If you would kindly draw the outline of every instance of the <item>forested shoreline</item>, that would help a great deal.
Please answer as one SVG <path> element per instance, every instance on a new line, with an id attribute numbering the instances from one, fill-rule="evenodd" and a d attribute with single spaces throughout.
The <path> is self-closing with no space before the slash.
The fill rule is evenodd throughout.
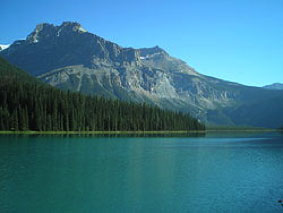
<path id="1" fill-rule="evenodd" d="M 198 130 L 204 130 L 206 127 L 188 114 L 178 113 L 143 104 L 123 102 L 116 100 L 111 100 L 100 97 L 93 97 L 71 92 L 65 92 L 42 83 L 20 70 L 11 65 L 3 59 L 0 58 L 0 130 L 27 131 L 27 130 L 40 131 L 155 131 Z"/>

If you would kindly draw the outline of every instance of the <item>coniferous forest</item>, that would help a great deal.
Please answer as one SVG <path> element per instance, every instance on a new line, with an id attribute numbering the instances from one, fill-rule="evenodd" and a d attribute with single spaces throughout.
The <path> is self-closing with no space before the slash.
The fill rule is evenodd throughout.
<path id="1" fill-rule="evenodd" d="M 42 83 L 38 80 L 30 76 L 23 71 L 16 68 L 0 57 L 0 130 L 5 130 L 24 131 L 28 130 L 41 131 L 142 131 L 165 130 L 204 130 L 205 126 L 189 115 L 160 109 L 160 108 L 142 104 L 123 102 L 116 100 L 111 100 L 100 97 L 93 97 L 71 92 L 65 92 Z"/>

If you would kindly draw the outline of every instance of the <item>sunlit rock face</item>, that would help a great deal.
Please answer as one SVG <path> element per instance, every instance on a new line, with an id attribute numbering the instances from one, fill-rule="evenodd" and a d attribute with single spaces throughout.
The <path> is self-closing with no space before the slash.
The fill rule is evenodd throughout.
<path id="1" fill-rule="evenodd" d="M 164 50 L 159 47 L 137 49 L 131 48 L 124 48 L 87 31 L 77 22 L 64 22 L 61 26 L 56 26 L 46 23 L 37 25 L 34 31 L 24 40 L 16 41 L 8 48 L 0 52 L 1 55 L 12 63 L 53 86 L 63 89 L 81 92 L 86 94 L 97 95 L 129 101 L 140 102 L 145 102 L 169 109 L 185 112 L 189 112 L 194 116 L 204 121 L 219 124 L 239 124 L 250 125 L 250 120 L 239 121 L 234 112 L 240 113 L 238 109 L 246 104 L 262 101 L 267 98 L 272 98 L 277 95 L 264 89 L 245 86 L 202 75 L 184 62 L 171 56 Z"/>

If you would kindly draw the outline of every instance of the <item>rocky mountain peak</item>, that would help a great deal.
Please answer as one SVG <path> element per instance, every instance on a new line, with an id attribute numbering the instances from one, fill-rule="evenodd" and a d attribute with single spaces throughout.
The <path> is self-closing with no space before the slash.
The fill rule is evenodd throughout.
<path id="1" fill-rule="evenodd" d="M 62 30 L 72 31 L 79 32 L 83 32 L 81 33 L 88 32 L 77 22 L 63 22 L 61 26 L 59 26 L 59 29 Z"/>
<path id="2" fill-rule="evenodd" d="M 168 55 L 168 53 L 164 50 L 158 46 L 155 46 L 151 48 L 143 48 L 139 49 L 139 50 L 141 57 L 147 57 L 157 54 L 161 54 Z"/>
<path id="3" fill-rule="evenodd" d="M 134 49 L 136 48 L 124 48 L 110 41 L 108 41 L 94 34 L 88 32 L 77 22 L 73 22 L 67 21 L 58 26 L 52 24 L 44 23 L 37 25 L 34 31 L 28 36 L 26 40 L 18 41 L 14 42 L 11 47 L 1 53 L 12 61 L 16 65 L 30 71 L 32 75 L 37 76 L 55 69 L 72 65 L 81 65 L 88 68 L 95 69 L 99 67 L 116 67 L 134 69 L 138 69 L 142 67 L 150 67 L 150 69 L 159 69 L 169 73 L 173 72 L 180 73 L 185 73 L 193 75 L 197 75 L 195 71 L 182 62 L 172 57 L 164 50 L 158 46 L 150 48 Z M 44 58 L 44 64 L 42 61 Z"/>
<path id="4" fill-rule="evenodd" d="M 38 24 L 35 29 L 32 33 L 28 35 L 26 40 L 32 43 L 38 43 L 42 38 L 46 38 L 47 35 L 49 35 L 53 34 L 56 30 L 54 25 L 46 23 L 41 23 L 43 24 Z"/>
<path id="5" fill-rule="evenodd" d="M 54 26 L 53 24 L 45 23 L 38 24 L 33 32 L 27 36 L 27 41 L 31 42 L 32 43 L 37 43 L 40 41 L 54 37 L 58 37 L 63 33 L 70 33 L 72 32 L 83 33 L 87 32 L 79 23 L 75 22 L 64 22 L 59 26 Z"/>
<path id="6" fill-rule="evenodd" d="M 52 28 L 56 27 L 52 24 L 46 23 L 43 23 L 36 25 L 36 27 L 34 31 L 34 32 L 38 32 L 37 33 L 43 30 L 45 30 L 49 28 Z"/>

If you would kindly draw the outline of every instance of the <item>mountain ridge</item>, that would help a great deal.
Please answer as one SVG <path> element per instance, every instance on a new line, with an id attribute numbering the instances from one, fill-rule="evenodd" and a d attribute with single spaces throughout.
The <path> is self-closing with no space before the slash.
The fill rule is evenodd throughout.
<path id="1" fill-rule="evenodd" d="M 272 83 L 274 84 L 264 86 L 263 88 L 277 90 L 283 90 L 283 84 L 281 83 Z"/>

